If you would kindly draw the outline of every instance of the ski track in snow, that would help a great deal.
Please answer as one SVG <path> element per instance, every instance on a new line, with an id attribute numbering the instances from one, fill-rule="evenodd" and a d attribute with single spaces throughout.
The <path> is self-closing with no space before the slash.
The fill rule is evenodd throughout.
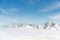
<path id="1" fill-rule="evenodd" d="M 0 28 L 0 40 L 60 40 L 60 31 L 52 31 L 44 30 L 32 29 L 28 29 L 30 30 L 26 29 L 18 28 L 19 29 L 13 28 Z"/>

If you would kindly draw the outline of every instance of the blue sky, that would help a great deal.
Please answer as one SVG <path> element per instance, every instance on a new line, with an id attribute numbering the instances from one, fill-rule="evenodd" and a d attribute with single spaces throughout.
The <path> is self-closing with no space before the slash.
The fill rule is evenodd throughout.
<path id="1" fill-rule="evenodd" d="M 60 22 L 59 19 L 60 21 L 60 0 L 0 0 L 0 24 L 4 24 L 15 23 L 27 23 L 36 24 L 43 23 L 47 21 L 58 22 Z"/>

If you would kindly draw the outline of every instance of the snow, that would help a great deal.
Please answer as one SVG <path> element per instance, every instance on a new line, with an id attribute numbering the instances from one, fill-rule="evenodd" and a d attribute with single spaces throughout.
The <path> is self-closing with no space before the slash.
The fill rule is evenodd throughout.
<path id="1" fill-rule="evenodd" d="M 47 22 L 48 23 L 36 25 L 32 24 L 12 24 L 1 27 L 0 28 L 0 40 L 60 40 L 60 26 L 58 24 Z M 53 25 L 54 24 L 56 25 Z M 52 25 L 52 26 L 51 27 L 51 25 Z"/>
<path id="2" fill-rule="evenodd" d="M 27 25 L 23 28 L 26 29 L 33 29 L 33 27 L 28 25 Z"/>
<path id="3" fill-rule="evenodd" d="M 56 31 L 46 30 L 32 29 L 28 28 L 30 29 L 28 30 L 29 29 L 19 28 L 0 28 L 0 40 L 60 40 L 60 31 Z"/>

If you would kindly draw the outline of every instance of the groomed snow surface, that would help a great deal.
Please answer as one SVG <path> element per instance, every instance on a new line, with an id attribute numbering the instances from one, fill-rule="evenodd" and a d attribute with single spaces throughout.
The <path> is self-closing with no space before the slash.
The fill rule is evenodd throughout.
<path id="1" fill-rule="evenodd" d="M 54 30 L 56 31 L 47 30 L 43 30 L 35 29 L 31 28 L 33 29 L 29 28 L 30 29 L 24 28 L 10 28 L 6 27 L 8 28 L 0 28 L 0 40 L 60 40 L 60 31 L 58 30 L 59 31 Z"/>

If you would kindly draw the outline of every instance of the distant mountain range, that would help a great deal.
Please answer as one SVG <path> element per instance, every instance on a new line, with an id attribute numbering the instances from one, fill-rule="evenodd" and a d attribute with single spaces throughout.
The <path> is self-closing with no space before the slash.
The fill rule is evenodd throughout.
<path id="1" fill-rule="evenodd" d="M 60 25 L 56 24 L 58 23 L 47 22 L 44 24 L 11 24 L 3 26 L 1 27 L 7 28 L 5 27 L 12 28 L 17 28 L 30 29 L 36 29 L 43 30 L 41 29 L 48 30 L 60 30 Z"/>

